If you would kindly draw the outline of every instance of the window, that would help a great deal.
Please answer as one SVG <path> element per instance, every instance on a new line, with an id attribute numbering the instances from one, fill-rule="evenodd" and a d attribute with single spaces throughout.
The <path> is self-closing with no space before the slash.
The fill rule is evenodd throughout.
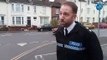
<path id="1" fill-rule="evenodd" d="M 105 10 L 103 10 L 103 15 L 105 15 Z"/>
<path id="2" fill-rule="evenodd" d="M 44 5 L 42 8 L 42 14 L 46 14 L 46 7 Z"/>
<path id="3" fill-rule="evenodd" d="M 88 0 L 87 2 L 88 6 L 90 4 L 90 0 Z"/>
<path id="4" fill-rule="evenodd" d="M 34 17 L 34 19 L 37 19 L 37 17 Z"/>
<path id="5" fill-rule="evenodd" d="M 20 4 L 16 4 L 16 12 L 20 12 Z"/>
<path id="6" fill-rule="evenodd" d="M 27 9 L 29 12 L 30 8 L 29 5 Z"/>
<path id="7" fill-rule="evenodd" d="M 24 10 L 24 5 L 20 4 L 12 4 L 11 6 L 12 12 L 23 12 Z"/>
<path id="8" fill-rule="evenodd" d="M 93 22 L 95 22 L 95 18 L 93 16 Z"/>
<path id="9" fill-rule="evenodd" d="M 59 14 L 59 9 L 56 9 L 56 14 Z"/>
<path id="10" fill-rule="evenodd" d="M 40 17 L 40 24 L 43 24 L 43 17 Z"/>
<path id="11" fill-rule="evenodd" d="M 14 16 L 12 18 L 12 24 L 15 25 L 20 25 L 24 24 L 24 17 L 20 17 Z"/>
<path id="12" fill-rule="evenodd" d="M 87 19 L 87 23 L 89 23 L 90 18 L 88 16 Z"/>
<path id="13" fill-rule="evenodd" d="M 12 22 L 14 26 L 15 23 L 15 19 L 16 18 L 12 17 Z"/>
<path id="14" fill-rule="evenodd" d="M 90 8 L 87 8 L 87 14 L 91 13 L 90 12 Z"/>
<path id="15" fill-rule="evenodd" d="M 22 16 L 22 24 L 24 24 L 24 18 Z"/>
<path id="16" fill-rule="evenodd" d="M 31 20 L 31 17 L 27 17 L 27 20 Z"/>
<path id="17" fill-rule="evenodd" d="M 14 11 L 14 4 L 12 4 L 12 11 Z"/>
<path id="18" fill-rule="evenodd" d="M 34 21 L 36 21 L 37 17 L 33 17 Z"/>
<path id="19" fill-rule="evenodd" d="M 2 16 L 1 19 L 2 25 L 4 25 L 4 16 Z"/>
<path id="20" fill-rule="evenodd" d="M 21 17 L 16 17 L 16 24 L 21 24 Z"/>
<path id="21" fill-rule="evenodd" d="M 81 14 L 83 12 L 83 8 L 81 8 Z"/>
<path id="22" fill-rule="evenodd" d="M 83 22 L 83 17 L 80 17 L 80 22 Z"/>
<path id="23" fill-rule="evenodd" d="M 4 25 L 4 16 L 0 16 L 0 25 Z"/>
<path id="24" fill-rule="evenodd" d="M 44 24 L 48 24 L 49 20 L 48 21 L 48 17 L 44 17 Z"/>
<path id="25" fill-rule="evenodd" d="M 95 14 L 95 10 L 93 10 L 94 15 Z"/>
<path id="26" fill-rule="evenodd" d="M 34 13 L 36 13 L 36 6 L 34 6 Z"/>
<path id="27" fill-rule="evenodd" d="M 73 1 L 76 3 L 76 0 Z"/>
<path id="28" fill-rule="evenodd" d="M 21 5 L 21 11 L 24 12 L 24 7 L 25 6 Z"/>
<path id="29" fill-rule="evenodd" d="M 49 17 L 40 17 L 40 24 L 49 24 Z"/>

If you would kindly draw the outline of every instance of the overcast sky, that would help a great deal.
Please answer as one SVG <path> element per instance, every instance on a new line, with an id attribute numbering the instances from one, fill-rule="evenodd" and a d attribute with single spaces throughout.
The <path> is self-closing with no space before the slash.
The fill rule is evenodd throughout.
<path id="1" fill-rule="evenodd" d="M 55 0 L 48 0 L 52 2 Z"/>
<path id="2" fill-rule="evenodd" d="M 54 2 L 54 0 L 50 0 L 48 1 Z M 103 2 L 106 1 L 107 1 L 107 0 L 103 0 Z"/>
<path id="3" fill-rule="evenodd" d="M 103 2 L 106 1 L 107 1 L 107 0 L 103 0 Z"/>

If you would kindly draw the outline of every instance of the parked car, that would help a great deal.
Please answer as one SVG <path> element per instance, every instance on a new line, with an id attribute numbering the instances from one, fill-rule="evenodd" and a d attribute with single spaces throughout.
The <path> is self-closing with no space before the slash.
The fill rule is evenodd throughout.
<path id="1" fill-rule="evenodd" d="M 52 28 L 51 24 L 45 24 L 40 27 L 36 29 L 38 29 L 38 31 L 51 31 L 52 29 Z"/>
<path id="2" fill-rule="evenodd" d="M 96 27 L 91 23 L 83 23 L 84 26 L 88 29 L 94 29 Z"/>
<path id="3" fill-rule="evenodd" d="M 107 23 L 100 23 L 99 26 L 99 28 L 107 28 Z"/>

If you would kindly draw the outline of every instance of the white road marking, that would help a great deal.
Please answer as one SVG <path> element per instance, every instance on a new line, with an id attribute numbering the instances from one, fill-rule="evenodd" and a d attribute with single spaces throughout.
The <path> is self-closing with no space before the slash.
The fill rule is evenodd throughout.
<path id="1" fill-rule="evenodd" d="M 29 42 L 29 44 L 35 44 L 40 42 L 38 41 L 32 41 L 34 42 Z"/>
<path id="2" fill-rule="evenodd" d="M 38 57 L 42 59 L 43 60 L 44 60 L 43 56 L 52 55 L 56 54 L 56 52 L 52 52 L 52 53 L 41 54 L 39 55 L 35 55 L 35 60 L 38 60 Z"/>
<path id="3" fill-rule="evenodd" d="M 17 43 L 17 45 L 22 46 L 22 47 L 28 44 L 26 43 Z"/>
<path id="4" fill-rule="evenodd" d="M 11 36 L 13 34 L 4 34 L 0 36 L 6 37 L 4 36 Z"/>
<path id="5" fill-rule="evenodd" d="M 52 55 L 56 54 L 56 52 L 52 52 L 52 53 L 43 54 L 41 55 L 47 56 L 48 55 Z"/>
<path id="6" fill-rule="evenodd" d="M 107 46 L 107 44 L 103 44 L 100 46 Z"/>
<path id="7" fill-rule="evenodd" d="M 11 59 L 12 60 L 17 60 L 26 55 L 36 50 L 41 48 L 50 44 L 54 44 L 56 42 L 54 41 L 53 41 L 49 43 L 45 43 L 37 47 L 35 47 L 22 53 Z"/>
<path id="8" fill-rule="evenodd" d="M 43 56 L 41 55 L 37 55 L 36 57 L 35 55 L 35 60 L 40 60 L 37 58 L 41 58 L 39 59 L 44 60 Z"/>
<path id="9" fill-rule="evenodd" d="M 51 52 L 53 53 L 49 53 L 37 55 L 34 56 L 38 56 L 43 55 L 41 56 L 53 55 L 57 53 L 55 52 Z"/>

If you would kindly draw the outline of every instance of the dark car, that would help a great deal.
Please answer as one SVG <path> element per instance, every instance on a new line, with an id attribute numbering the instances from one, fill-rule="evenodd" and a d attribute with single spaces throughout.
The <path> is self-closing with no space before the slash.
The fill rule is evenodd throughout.
<path id="1" fill-rule="evenodd" d="M 46 24 L 42 25 L 39 29 L 38 27 L 38 31 L 51 31 L 52 29 L 52 28 L 51 24 Z"/>

